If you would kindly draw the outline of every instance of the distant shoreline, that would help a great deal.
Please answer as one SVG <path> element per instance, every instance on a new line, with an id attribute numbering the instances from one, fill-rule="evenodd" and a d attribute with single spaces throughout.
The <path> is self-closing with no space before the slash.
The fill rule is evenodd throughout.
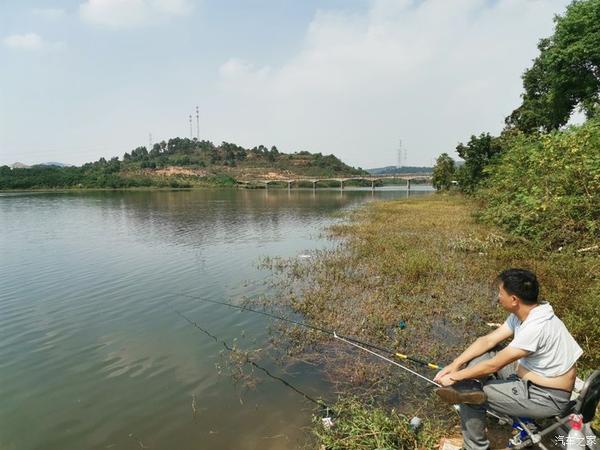
<path id="1" fill-rule="evenodd" d="M 7 193 L 13 194 L 18 193 L 61 193 L 84 192 L 113 192 L 136 191 L 196 191 L 222 189 L 247 190 L 280 191 L 288 191 L 286 187 L 280 187 L 274 186 L 267 189 L 260 186 L 252 187 L 248 187 L 241 185 L 221 186 L 217 185 L 211 186 L 204 186 L 180 187 L 166 187 L 154 186 L 140 187 L 118 188 L 93 188 L 77 187 L 69 188 L 11 189 L 0 189 L 0 194 Z M 407 191 L 406 186 L 383 186 L 385 187 L 375 187 L 374 192 L 391 191 Z M 434 187 L 430 184 L 420 184 L 411 188 L 410 191 L 427 192 L 435 192 Z M 365 187 L 351 186 L 343 188 L 342 192 L 370 192 L 371 188 Z M 315 189 L 318 191 L 340 191 L 340 189 L 335 187 L 323 187 Z M 313 191 L 313 188 L 293 188 L 292 191 Z"/>

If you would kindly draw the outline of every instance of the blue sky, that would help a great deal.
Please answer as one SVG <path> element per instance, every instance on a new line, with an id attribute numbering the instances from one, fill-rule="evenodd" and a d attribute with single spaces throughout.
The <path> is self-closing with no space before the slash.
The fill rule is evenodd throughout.
<path id="1" fill-rule="evenodd" d="M 537 40 L 552 33 L 552 17 L 565 11 L 567 0 L 322 0 L 221 0 L 54 0 L 28 1 L 6 0 L 0 2 L 0 164 L 58 161 L 74 164 L 121 155 L 137 146 L 148 144 L 150 132 L 154 141 L 189 135 L 188 115 L 200 106 L 200 137 L 218 143 L 225 140 L 249 147 L 262 144 L 288 152 L 303 150 L 334 154 L 350 164 L 367 168 L 396 164 L 399 139 L 407 152 L 407 165 L 430 165 L 441 152 L 452 153 L 457 143 L 483 131 L 500 132 L 504 119 L 519 103 L 522 73 L 537 54 Z"/>

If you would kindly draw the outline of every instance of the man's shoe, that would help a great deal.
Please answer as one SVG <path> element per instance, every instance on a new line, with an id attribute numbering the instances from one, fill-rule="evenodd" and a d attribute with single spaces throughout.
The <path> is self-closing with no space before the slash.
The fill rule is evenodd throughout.
<path id="1" fill-rule="evenodd" d="M 446 402 L 452 404 L 465 404 L 480 405 L 486 402 L 486 395 L 482 388 L 481 383 L 477 380 L 464 380 L 458 382 L 453 385 L 445 387 L 441 387 L 436 390 L 436 392 L 441 399 Z"/>

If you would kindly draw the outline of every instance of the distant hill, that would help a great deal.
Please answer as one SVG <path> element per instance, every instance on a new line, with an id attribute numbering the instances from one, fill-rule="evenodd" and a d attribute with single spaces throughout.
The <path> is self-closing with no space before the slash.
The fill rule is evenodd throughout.
<path id="1" fill-rule="evenodd" d="M 70 167 L 71 165 L 59 162 L 44 162 L 36 165 L 41 166 L 60 167 Z"/>
<path id="2" fill-rule="evenodd" d="M 10 167 L 14 169 L 17 168 L 30 168 L 30 166 L 24 164 L 19 162 L 15 162 L 15 163 L 10 166 Z"/>
<path id="3" fill-rule="evenodd" d="M 387 166 L 380 168 L 366 169 L 369 173 L 374 175 L 389 174 L 414 173 L 431 173 L 433 169 L 432 167 L 412 166 L 405 166 L 401 167 L 393 166 Z"/>
<path id="4" fill-rule="evenodd" d="M 91 188 L 119 188 L 152 186 L 161 187 L 181 187 L 234 185 L 239 182 L 250 183 L 256 180 L 267 179 L 274 181 L 300 177 L 330 177 L 368 174 L 362 169 L 349 166 L 332 154 L 327 155 L 305 151 L 289 153 L 280 152 L 276 146 L 267 147 L 262 145 L 246 148 L 233 143 L 223 142 L 217 145 L 209 141 L 176 137 L 153 145 L 151 149 L 142 146 L 125 153 L 122 158 L 114 157 L 108 160 L 104 158 L 77 167 L 55 162 L 49 162 L 28 167 L 24 165 L 9 167 L 0 165 L 0 189 Z"/>
<path id="5" fill-rule="evenodd" d="M 59 162 L 45 162 L 37 164 L 32 165 L 28 165 L 18 162 L 16 162 L 10 166 L 11 168 L 16 169 L 20 169 L 36 167 L 71 167 L 71 165 Z"/>

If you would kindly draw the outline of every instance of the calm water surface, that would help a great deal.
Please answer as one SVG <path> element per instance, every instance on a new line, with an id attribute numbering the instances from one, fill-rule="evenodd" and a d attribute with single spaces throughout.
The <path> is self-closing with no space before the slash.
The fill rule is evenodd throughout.
<path id="1" fill-rule="evenodd" d="M 319 234 L 332 221 L 331 214 L 370 200 L 406 197 L 406 191 L 366 191 L 223 191 L 179 191 L 0 194 L 0 446 L 0 450 L 57 449 L 294 449 L 301 443 L 314 405 L 292 390 L 256 369 L 257 388 L 242 390 L 222 368 L 224 361 L 222 344 L 203 334 L 174 312 L 180 311 L 220 339 L 248 350 L 267 345 L 269 321 L 265 317 L 181 296 L 186 293 L 214 300 L 233 302 L 267 293 L 266 273 L 256 267 L 261 256 L 294 257 L 328 245 Z M 258 359 L 261 365 L 315 398 L 331 395 L 317 368 L 297 365 L 284 371 L 267 356 Z"/>

